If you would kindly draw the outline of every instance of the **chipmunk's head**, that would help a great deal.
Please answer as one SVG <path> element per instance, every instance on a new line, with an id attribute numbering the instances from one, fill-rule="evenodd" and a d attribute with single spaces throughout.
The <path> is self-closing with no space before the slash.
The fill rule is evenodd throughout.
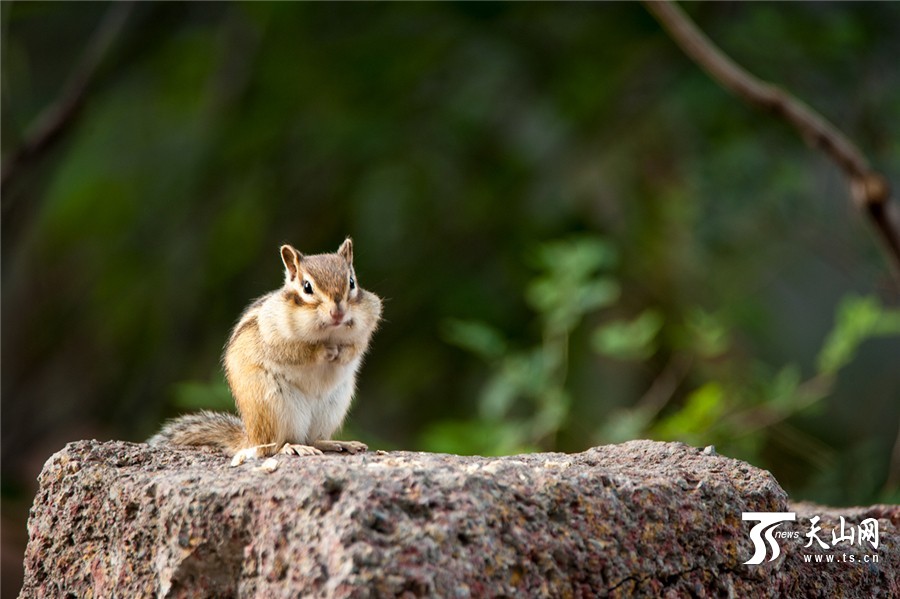
<path id="1" fill-rule="evenodd" d="M 285 287 L 283 292 L 288 300 L 297 306 L 297 316 L 304 319 L 306 327 L 322 333 L 350 328 L 354 326 L 354 309 L 360 294 L 353 267 L 353 249 L 352 240 L 348 237 L 335 253 L 312 255 L 305 256 L 290 245 L 283 245 L 280 249 L 285 268 Z"/>

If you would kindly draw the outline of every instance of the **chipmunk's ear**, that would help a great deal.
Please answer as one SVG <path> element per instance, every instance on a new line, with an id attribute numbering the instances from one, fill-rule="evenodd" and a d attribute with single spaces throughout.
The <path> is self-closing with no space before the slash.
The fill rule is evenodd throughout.
<path id="1" fill-rule="evenodd" d="M 353 247 L 352 238 L 347 237 L 340 247 L 337 253 L 341 256 L 346 260 L 348 264 L 353 264 Z"/>
<path id="2" fill-rule="evenodd" d="M 290 245 L 286 244 L 280 247 L 281 256 L 286 269 L 286 273 L 288 280 L 292 281 L 298 277 L 299 262 L 304 258 L 302 254 Z"/>

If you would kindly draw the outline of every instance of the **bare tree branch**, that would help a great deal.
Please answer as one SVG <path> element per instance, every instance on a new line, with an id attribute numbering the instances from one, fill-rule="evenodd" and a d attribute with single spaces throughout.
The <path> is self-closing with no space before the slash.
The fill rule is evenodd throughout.
<path id="1" fill-rule="evenodd" d="M 58 141 L 73 122 L 81 107 L 101 65 L 120 34 L 133 8 L 133 2 L 114 2 L 94 33 L 83 55 L 67 81 L 60 97 L 37 117 L 20 146 L 11 152 L 3 162 L 0 178 L 0 194 L 6 200 L 10 184 L 27 164 L 38 158 Z M 2 210 L 5 214 L 10 206 L 10 202 L 6 201 Z"/>
<path id="2" fill-rule="evenodd" d="M 810 146 L 823 152 L 840 167 L 849 180 L 852 197 L 857 207 L 866 213 L 883 243 L 896 280 L 900 280 L 900 237 L 897 225 L 889 209 L 891 192 L 887 179 L 872 168 L 860 150 L 845 135 L 818 113 L 791 94 L 752 75 L 724 54 L 685 14 L 675 3 L 665 0 L 644 0 L 644 4 L 682 50 L 718 83 L 747 102 L 777 116 L 793 126 Z"/>

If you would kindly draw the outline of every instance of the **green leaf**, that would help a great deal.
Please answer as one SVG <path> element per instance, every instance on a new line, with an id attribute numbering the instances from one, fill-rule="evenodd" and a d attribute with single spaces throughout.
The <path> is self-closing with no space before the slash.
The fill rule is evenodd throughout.
<path id="1" fill-rule="evenodd" d="M 543 391 L 539 398 L 539 405 L 535 416 L 532 420 L 534 426 L 530 437 L 534 440 L 538 440 L 559 430 L 563 425 L 569 414 L 571 399 L 564 389 L 554 386 Z"/>
<path id="2" fill-rule="evenodd" d="M 824 374 L 834 374 L 852 361 L 860 345 L 868 339 L 878 336 L 889 336 L 900 335 L 900 309 L 885 309 L 877 298 L 871 296 L 863 297 L 850 296 L 844 299 L 838 308 L 835 326 L 827 337 L 817 360 L 819 371 Z"/>
<path id="3" fill-rule="evenodd" d="M 614 303 L 619 296 L 620 288 L 617 282 L 610 278 L 602 277 L 575 285 L 547 278 L 536 279 L 528 288 L 526 298 L 533 307 L 541 313 L 548 329 L 555 333 L 566 333 L 572 331 L 586 314 Z"/>
<path id="4" fill-rule="evenodd" d="M 767 390 L 765 400 L 768 405 L 780 411 L 785 412 L 793 411 L 796 406 L 801 403 L 805 397 L 798 391 L 802 380 L 800 370 L 796 365 L 788 365 L 780 370 L 772 380 Z"/>
<path id="5" fill-rule="evenodd" d="M 500 420 L 508 412 L 515 400 L 519 396 L 520 390 L 514 377 L 506 376 L 502 371 L 489 380 L 484 389 L 479 401 L 479 415 L 484 419 L 494 421 Z"/>
<path id="6" fill-rule="evenodd" d="M 606 417 L 596 433 L 596 440 L 597 444 L 606 443 L 619 443 L 639 438 L 646 435 L 646 431 L 655 412 L 650 410 L 637 408 L 619 409 L 613 411 Z"/>
<path id="7" fill-rule="evenodd" d="M 617 252 L 612 244 L 596 237 L 575 237 L 570 239 L 546 243 L 539 248 L 537 254 L 537 263 L 544 271 L 565 273 L 569 277 L 575 279 L 587 277 L 600 268 L 609 268 L 617 262 Z"/>
<path id="8" fill-rule="evenodd" d="M 504 358 L 496 374 L 487 384 L 479 402 L 479 413 L 482 418 L 493 421 L 501 420 L 511 408 L 517 398 L 525 396 L 533 396 L 536 391 L 544 385 L 547 377 L 542 352 L 536 351 L 528 354 L 517 354 L 508 356 Z"/>
<path id="9" fill-rule="evenodd" d="M 452 319 L 448 319 L 443 324 L 442 331 L 444 340 L 453 345 L 469 351 L 486 359 L 496 359 L 503 355 L 507 349 L 505 340 L 500 332 L 483 322 Z"/>
<path id="10" fill-rule="evenodd" d="M 595 331 L 592 341 L 595 350 L 608 356 L 620 359 L 641 359 L 649 357 L 656 350 L 655 339 L 664 322 L 662 315 L 653 309 L 645 311 L 632 321 L 618 320 L 601 326 Z"/>
<path id="11" fill-rule="evenodd" d="M 668 440 L 681 440 L 686 442 L 703 443 L 705 434 L 713 427 L 725 411 L 725 393 L 722 385 L 716 382 L 709 382 L 692 392 L 687 398 L 684 407 L 661 422 L 655 428 L 655 432 L 660 438 Z"/>
<path id="12" fill-rule="evenodd" d="M 532 281 L 526 290 L 526 299 L 530 305 L 540 313 L 546 313 L 555 309 L 562 303 L 564 299 L 560 285 L 554 279 L 547 277 L 539 277 Z"/>
<path id="13" fill-rule="evenodd" d="M 614 303 L 618 299 L 620 292 L 620 287 L 618 283 L 611 278 L 605 277 L 596 279 L 585 284 L 578 291 L 577 300 L 577 307 L 582 316 L 583 315 L 600 308 L 606 307 Z"/>
<path id="14" fill-rule="evenodd" d="M 727 326 L 716 316 L 699 308 L 692 311 L 688 316 L 686 325 L 692 339 L 691 345 L 700 356 L 707 358 L 714 358 L 724 353 L 730 345 L 729 332 Z"/>

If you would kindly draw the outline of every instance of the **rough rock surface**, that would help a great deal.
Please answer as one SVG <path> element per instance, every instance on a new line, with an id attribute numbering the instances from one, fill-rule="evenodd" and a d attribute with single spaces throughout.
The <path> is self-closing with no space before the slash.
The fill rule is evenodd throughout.
<path id="1" fill-rule="evenodd" d="M 815 550 L 838 557 L 837 563 L 805 563 L 803 539 L 781 541 L 781 556 L 760 565 L 742 565 L 754 552 L 742 511 L 789 511 L 786 495 L 770 474 L 739 461 L 683 445 L 640 441 L 595 448 L 579 454 L 540 454 L 493 458 L 403 452 L 315 457 L 278 456 L 278 469 L 270 473 L 251 463 L 231 469 L 226 458 L 207 450 L 158 450 L 142 444 L 87 441 L 70 444 L 46 462 L 31 515 L 23 597 L 396 597 L 592 597 L 596 596 L 701 597 L 895 597 L 900 596 L 899 506 L 846 510 L 797 505 L 796 531 L 809 530 L 809 518 L 820 513 L 821 537 L 829 539 L 834 523 L 842 514 L 849 523 L 878 517 L 880 542 L 877 552 L 866 544 Z M 840 555 L 877 553 L 879 564 L 840 561 Z"/>

